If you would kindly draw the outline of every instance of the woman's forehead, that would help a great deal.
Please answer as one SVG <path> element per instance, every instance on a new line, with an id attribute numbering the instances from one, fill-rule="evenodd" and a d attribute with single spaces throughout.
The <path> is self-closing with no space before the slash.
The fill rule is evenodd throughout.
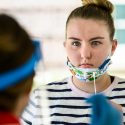
<path id="1" fill-rule="evenodd" d="M 68 22 L 67 28 L 71 25 L 80 25 L 80 27 L 83 26 L 89 26 L 89 28 L 91 24 L 93 28 L 95 25 L 99 26 L 97 25 L 107 26 L 105 21 L 101 20 L 92 19 L 90 18 L 91 19 L 79 18 L 73 18 L 69 20 L 71 21 Z M 94 25 L 93 26 L 93 24 L 94 24 Z"/>
<path id="2" fill-rule="evenodd" d="M 67 37 L 71 37 L 74 36 L 78 37 L 83 36 L 91 36 L 95 37 L 100 36 L 104 37 L 102 36 L 108 36 L 109 38 L 109 31 L 104 21 L 96 20 L 88 19 L 84 19 L 78 18 L 76 19 L 72 19 L 70 20 L 68 25 L 67 26 L 67 32 L 66 30 L 67 34 Z"/>

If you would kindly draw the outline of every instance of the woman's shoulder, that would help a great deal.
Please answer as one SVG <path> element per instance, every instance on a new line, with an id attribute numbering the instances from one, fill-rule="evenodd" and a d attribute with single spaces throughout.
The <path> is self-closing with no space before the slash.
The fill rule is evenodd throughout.
<path id="1" fill-rule="evenodd" d="M 51 86 L 64 85 L 68 83 L 68 77 L 57 81 L 51 82 L 45 85 L 50 86 Z"/>
<path id="2" fill-rule="evenodd" d="M 114 76 L 114 84 L 117 84 L 117 87 L 119 87 L 122 88 L 120 87 L 125 88 L 125 78 L 120 77 L 118 76 Z"/>
<path id="3" fill-rule="evenodd" d="M 114 77 L 118 82 L 119 83 L 125 83 L 125 78 L 120 77 L 118 76 L 114 76 Z"/>
<path id="4" fill-rule="evenodd" d="M 69 77 L 63 79 L 56 81 L 55 81 L 45 84 L 39 86 L 33 90 L 34 92 L 34 93 L 42 91 L 50 90 L 51 88 L 51 90 L 54 89 L 63 89 L 67 88 L 67 84 L 68 84 Z"/>

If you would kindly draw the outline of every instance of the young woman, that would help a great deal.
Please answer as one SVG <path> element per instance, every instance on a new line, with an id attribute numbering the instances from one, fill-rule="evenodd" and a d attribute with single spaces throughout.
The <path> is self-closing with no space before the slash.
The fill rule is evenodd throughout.
<path id="1" fill-rule="evenodd" d="M 68 67 L 72 74 L 71 77 L 59 82 L 54 82 L 47 85 L 48 99 L 49 101 L 50 117 L 51 124 L 57 125 L 61 125 L 65 124 L 70 125 L 89 125 L 91 118 L 91 105 L 85 101 L 93 94 L 99 93 L 103 93 L 117 108 L 123 111 L 123 122 L 125 125 L 125 80 L 122 79 L 115 76 L 112 76 L 107 73 L 107 69 L 111 62 L 111 58 L 115 51 L 117 46 L 117 41 L 114 37 L 115 30 L 113 18 L 112 18 L 111 14 L 113 10 L 113 6 L 112 3 L 106 0 L 83 0 L 83 6 L 79 7 L 72 11 L 67 20 L 66 25 L 66 39 L 64 45 L 66 49 L 67 55 L 67 63 Z M 42 87 L 35 90 L 32 97 L 28 107 L 26 109 L 22 117 L 25 122 L 35 124 L 35 120 L 37 125 L 42 124 L 42 121 L 40 111 L 41 109 L 39 101 L 41 96 L 40 93 L 42 91 Z"/>
<path id="2" fill-rule="evenodd" d="M 0 125 L 18 125 L 20 124 L 19 119 L 20 115 L 27 104 L 29 98 L 29 94 L 32 87 L 33 82 L 34 70 L 35 64 L 38 60 L 37 56 L 36 51 L 35 43 L 33 43 L 28 34 L 16 20 L 12 17 L 8 15 L 4 14 L 0 14 Z"/>

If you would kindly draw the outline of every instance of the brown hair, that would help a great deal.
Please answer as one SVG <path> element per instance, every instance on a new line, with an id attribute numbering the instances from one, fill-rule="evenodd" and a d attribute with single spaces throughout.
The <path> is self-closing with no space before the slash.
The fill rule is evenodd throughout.
<path id="1" fill-rule="evenodd" d="M 34 47 L 31 40 L 29 35 L 28 34 L 18 22 L 11 16 L 4 14 L 0 14 L 0 74 L 4 73 L 17 68 L 18 67 L 24 64 L 32 55 L 34 51 Z M 29 76 L 21 81 L 19 81 L 19 83 L 15 85 L 0 91 L 0 111 L 13 111 L 19 96 L 22 94 L 23 94 L 30 91 L 32 87 L 32 84 L 31 80 L 33 77 L 34 73 L 31 73 Z M 2 81 L 0 81 L 0 84 L 2 84 Z"/>
<path id="2" fill-rule="evenodd" d="M 111 41 L 113 39 L 115 30 L 113 18 L 111 14 L 112 13 L 114 8 L 112 3 L 107 0 L 82 0 L 83 6 L 77 8 L 72 11 L 69 16 L 66 23 L 66 29 L 67 27 L 67 26 L 70 20 L 74 18 L 80 18 L 89 19 L 100 20 L 105 21 L 109 29 L 110 33 L 110 37 Z"/>

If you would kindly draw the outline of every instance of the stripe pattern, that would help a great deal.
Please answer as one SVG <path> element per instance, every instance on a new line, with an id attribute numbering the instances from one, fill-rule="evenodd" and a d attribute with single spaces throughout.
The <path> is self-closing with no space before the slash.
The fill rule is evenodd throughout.
<path id="1" fill-rule="evenodd" d="M 91 105 L 89 105 L 86 101 L 87 98 L 82 95 L 79 95 L 71 90 L 71 89 L 68 85 L 68 79 L 66 79 L 60 82 L 56 82 L 50 83 L 46 85 L 47 99 L 49 103 L 48 102 L 49 114 L 50 115 L 49 120 L 52 122 L 49 124 L 56 125 L 88 125 L 90 124 L 91 116 Z M 42 86 L 39 88 L 34 90 L 33 94 L 32 94 L 30 99 L 29 104 L 22 115 L 22 119 L 23 125 L 43 125 L 42 119 L 44 114 L 42 114 L 42 107 L 40 102 L 42 98 L 41 93 L 43 87 Z M 122 105 L 123 109 L 123 115 L 124 125 L 125 123 L 125 80 L 115 77 L 116 81 L 118 81 L 116 85 L 115 83 L 114 89 L 109 93 L 108 92 L 107 98 L 112 101 Z"/>

